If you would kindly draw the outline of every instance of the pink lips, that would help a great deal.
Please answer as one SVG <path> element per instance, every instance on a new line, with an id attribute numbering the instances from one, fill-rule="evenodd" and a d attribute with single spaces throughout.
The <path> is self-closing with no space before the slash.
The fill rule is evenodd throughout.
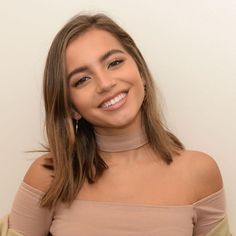
<path id="1" fill-rule="evenodd" d="M 103 99 L 98 107 L 101 107 L 103 103 L 104 104 L 106 102 L 107 102 L 113 98 L 114 98 L 120 94 L 123 93 L 128 93 L 128 90 L 124 91 L 121 91 L 114 94 L 106 97 Z"/>
<path id="2" fill-rule="evenodd" d="M 124 97 L 119 101 L 114 104 L 107 107 L 101 107 L 101 104 L 100 106 L 103 110 L 108 111 L 113 111 L 118 109 L 123 106 L 126 102 L 128 94 L 128 92 L 124 92 L 126 93 L 126 96 Z M 115 97 L 117 96 L 112 96 Z M 108 99 L 107 101 L 109 101 Z"/>

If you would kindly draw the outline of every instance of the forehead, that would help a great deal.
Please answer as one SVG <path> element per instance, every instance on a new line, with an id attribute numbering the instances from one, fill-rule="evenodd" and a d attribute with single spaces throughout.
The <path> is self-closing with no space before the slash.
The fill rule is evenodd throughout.
<path id="1" fill-rule="evenodd" d="M 105 52 L 108 51 L 112 49 L 120 49 L 124 51 L 124 49 L 118 40 L 110 33 L 106 31 L 98 29 L 90 29 L 84 33 L 73 40 L 68 46 L 66 50 L 66 62 L 67 68 L 72 66 L 71 64 L 77 63 L 75 64 L 93 63 L 93 60 L 95 60 Z"/>

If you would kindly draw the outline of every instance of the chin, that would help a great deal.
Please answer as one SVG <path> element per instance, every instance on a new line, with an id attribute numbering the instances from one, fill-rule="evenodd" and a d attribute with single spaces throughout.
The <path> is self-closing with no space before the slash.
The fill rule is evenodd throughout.
<path id="1" fill-rule="evenodd" d="M 130 109 L 126 109 L 122 111 L 117 113 L 110 116 L 106 115 L 106 116 L 103 115 L 95 118 L 95 117 L 92 118 L 94 119 L 89 122 L 96 127 L 98 127 L 108 129 L 120 129 L 127 128 L 133 125 L 135 126 L 137 125 L 138 127 L 141 121 L 141 110 L 134 106 Z"/>
<path id="2" fill-rule="evenodd" d="M 139 113 L 136 113 L 133 115 L 129 113 L 130 114 L 124 115 L 116 119 L 113 119 L 112 122 L 114 128 L 125 128 L 131 126 L 133 124 L 135 124 L 140 116 L 139 117 Z"/>

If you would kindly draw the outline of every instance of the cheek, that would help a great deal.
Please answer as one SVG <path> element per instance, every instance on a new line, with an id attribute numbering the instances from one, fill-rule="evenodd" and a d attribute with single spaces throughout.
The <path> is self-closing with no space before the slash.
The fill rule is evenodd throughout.
<path id="1" fill-rule="evenodd" d="M 140 75 L 138 71 L 137 70 L 135 74 L 134 72 L 131 78 L 132 78 L 131 84 L 132 83 L 135 87 L 137 92 L 140 93 L 140 97 L 142 93 L 143 95 L 144 91 L 145 81 L 143 79 Z"/>
<path id="2" fill-rule="evenodd" d="M 126 74 L 127 75 L 129 75 L 130 81 L 133 84 L 140 88 L 143 88 L 145 83 L 144 79 L 141 76 L 137 66 L 134 61 L 132 61 L 127 69 Z"/>
<path id="3" fill-rule="evenodd" d="M 145 96 L 145 87 L 144 89 L 145 84 L 142 78 L 140 77 L 138 77 L 138 80 L 136 82 L 136 90 L 135 90 L 138 103 L 142 104 L 140 103 L 142 103 Z"/>
<path id="4" fill-rule="evenodd" d="M 77 92 L 73 92 L 70 94 L 71 100 L 73 104 L 77 110 L 78 112 L 82 113 L 86 112 L 87 109 L 89 105 L 89 101 L 90 101 L 88 97 L 88 93 L 79 92 L 75 91 Z"/>

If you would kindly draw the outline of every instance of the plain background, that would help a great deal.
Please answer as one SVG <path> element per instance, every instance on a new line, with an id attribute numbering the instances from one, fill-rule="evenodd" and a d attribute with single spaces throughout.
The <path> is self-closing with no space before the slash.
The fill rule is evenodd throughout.
<path id="1" fill-rule="evenodd" d="M 212 156 L 218 162 L 224 181 L 228 214 L 232 231 L 236 233 L 236 189 L 235 185 L 236 177 L 236 141 L 235 137 L 236 131 L 236 32 L 236 0 L 152 0 L 128 0 L 111 1 L 101 0 L 94 1 L 90 0 L 21 0 L 0 1 L 0 113 L 0 146 L 1 150 L 0 179 L 0 216 L 9 212 L 16 191 L 27 169 L 34 159 L 41 154 L 28 154 L 23 151 L 40 148 L 40 142 L 43 142 L 43 127 L 42 76 L 46 55 L 53 37 L 69 18 L 80 12 L 104 12 L 114 19 L 131 34 L 142 52 L 162 93 L 163 108 L 170 128 L 185 144 L 188 149 L 200 150 Z"/>

